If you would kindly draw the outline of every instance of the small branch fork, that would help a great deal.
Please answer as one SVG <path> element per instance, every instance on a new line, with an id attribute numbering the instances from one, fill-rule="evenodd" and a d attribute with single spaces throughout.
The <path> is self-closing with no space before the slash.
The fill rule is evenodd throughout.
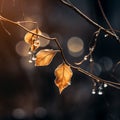
<path id="1" fill-rule="evenodd" d="M 112 34 L 113 32 L 117 40 L 119 39 L 115 32 L 115 31 L 112 27 L 109 21 L 106 16 L 102 7 L 101 2 L 102 1 L 98 0 L 98 4 L 102 14 L 104 19 L 105 19 L 106 22 L 108 26 L 112 32 Z"/>
<path id="2" fill-rule="evenodd" d="M 60 0 L 62 3 L 66 5 L 72 9 L 83 18 L 89 23 L 95 27 L 102 30 L 103 31 L 109 35 L 115 37 L 118 42 L 120 43 L 119 35 L 118 37 L 115 32 L 112 28 L 108 21 L 104 13 L 101 5 L 100 0 L 98 0 L 99 6 L 102 12 L 102 14 L 104 14 L 103 16 L 107 23 L 107 25 L 108 23 L 111 30 L 110 32 L 108 29 L 106 29 L 102 26 L 97 23 L 91 19 L 86 15 L 72 3 L 68 0 Z"/>
<path id="3" fill-rule="evenodd" d="M 33 24 L 37 24 L 36 22 L 28 21 L 22 21 L 22 22 L 20 21 L 16 22 L 6 18 L 0 15 L 0 21 L 5 22 L 7 22 L 15 25 L 18 26 L 27 32 L 28 32 L 34 35 L 42 37 L 48 40 L 52 40 L 55 41 L 55 42 L 59 49 L 61 54 L 61 56 L 63 60 L 63 62 L 70 66 L 72 68 L 86 75 L 91 78 L 93 78 L 91 79 L 98 83 L 105 83 L 110 86 L 115 88 L 120 89 L 120 83 L 108 81 L 96 76 L 89 72 L 77 66 L 75 66 L 69 63 L 66 59 L 64 55 L 63 49 L 62 48 L 57 38 L 55 38 L 47 37 L 43 35 L 39 35 L 30 31 L 30 30 L 22 25 L 22 23 L 27 22 L 31 22 Z M 113 36 L 115 35 L 113 33 L 109 31 L 104 28 L 106 33 L 108 33 Z M 100 28 L 99 31 L 99 32 L 97 30 L 96 35 L 99 35 L 97 34 L 101 31 L 100 30 L 103 30 L 103 27 L 98 27 Z M 95 47 L 95 46 L 96 45 L 92 46 Z"/>
<path id="4" fill-rule="evenodd" d="M 80 65 L 87 60 L 88 60 L 89 57 L 89 61 L 92 62 L 93 62 L 93 60 L 92 55 L 95 49 L 97 42 L 98 37 L 100 33 L 101 29 L 98 29 L 94 34 L 94 41 L 91 41 L 89 45 L 89 53 L 86 55 L 84 57 L 80 62 L 74 64 L 79 65 Z M 94 45 L 91 45 L 92 44 Z"/>

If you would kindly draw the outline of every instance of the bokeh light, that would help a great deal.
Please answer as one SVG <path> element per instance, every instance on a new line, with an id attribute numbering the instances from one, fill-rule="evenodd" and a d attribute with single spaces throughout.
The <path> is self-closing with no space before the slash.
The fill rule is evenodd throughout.
<path id="1" fill-rule="evenodd" d="M 24 26 L 27 27 L 28 29 L 33 29 L 35 27 L 35 24 L 32 23 L 32 21 L 35 21 L 33 19 L 29 17 L 24 17 L 24 21 L 26 21 L 26 22 L 23 22 Z M 31 21 L 30 23 L 29 21 Z M 28 21 L 28 22 L 27 22 Z M 21 23 L 22 23 L 22 22 Z"/>
<path id="2" fill-rule="evenodd" d="M 19 41 L 16 45 L 16 50 L 17 54 L 23 57 L 26 56 L 28 56 L 29 47 L 28 43 L 27 45 L 24 41 Z"/>
<path id="3" fill-rule="evenodd" d="M 102 70 L 103 72 L 108 71 L 110 71 L 111 70 L 113 66 L 113 62 L 111 58 L 107 57 L 102 57 L 99 61 L 100 66 L 101 64 Z"/>
<path id="4" fill-rule="evenodd" d="M 23 57 L 25 58 L 21 58 L 20 61 L 22 67 L 27 70 L 33 70 L 34 66 L 32 62 L 31 64 L 29 61 L 29 57 Z"/>
<path id="5" fill-rule="evenodd" d="M 36 117 L 40 118 L 44 118 L 47 114 L 47 112 L 45 108 L 41 107 L 38 107 L 36 108 L 34 113 Z"/>
<path id="6" fill-rule="evenodd" d="M 102 66 L 101 68 L 100 64 L 96 63 L 93 63 L 93 65 L 89 65 L 87 69 L 88 71 L 93 73 L 94 75 L 99 76 L 100 75 L 102 71 Z"/>
<path id="7" fill-rule="evenodd" d="M 84 49 L 84 43 L 82 39 L 78 37 L 72 37 L 68 40 L 67 45 L 68 49 L 71 56 L 76 57 L 77 57 L 81 56 L 84 50 L 83 47 Z"/>
<path id="8" fill-rule="evenodd" d="M 50 40 L 48 40 L 42 37 L 40 37 L 40 47 L 46 47 L 50 42 Z M 50 36 L 46 33 L 43 33 L 41 34 L 47 37 L 48 37 Z"/>
<path id="9" fill-rule="evenodd" d="M 12 114 L 14 118 L 19 119 L 24 119 L 26 116 L 26 114 L 24 110 L 20 108 L 16 108 L 18 109 L 14 109 Z"/>
<path id="10" fill-rule="evenodd" d="M 53 33 L 49 35 L 51 36 L 49 37 L 56 38 L 57 38 L 61 44 L 62 44 L 64 40 L 61 35 L 62 34 L 57 33 Z M 50 42 L 50 44 L 51 48 L 56 49 L 58 49 L 58 47 L 56 43 L 54 42 Z"/>

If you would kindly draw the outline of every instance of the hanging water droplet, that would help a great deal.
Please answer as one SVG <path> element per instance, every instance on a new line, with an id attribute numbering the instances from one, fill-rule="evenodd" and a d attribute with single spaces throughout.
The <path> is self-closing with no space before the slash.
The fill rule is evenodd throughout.
<path id="1" fill-rule="evenodd" d="M 87 60 L 87 56 L 84 56 L 84 60 Z"/>
<path id="2" fill-rule="evenodd" d="M 102 89 L 103 89 L 103 85 L 102 82 L 98 88 L 98 95 L 102 95 L 103 94 Z"/>
<path id="3" fill-rule="evenodd" d="M 108 34 L 105 34 L 104 37 L 108 37 Z"/>
<path id="4" fill-rule="evenodd" d="M 94 49 L 94 47 L 90 47 L 89 50 L 89 51 L 93 51 Z"/>
<path id="5" fill-rule="evenodd" d="M 104 85 L 105 88 L 108 86 L 105 82 Z"/>
<path id="6" fill-rule="evenodd" d="M 101 84 L 98 89 L 101 90 L 103 89 L 102 84 Z"/>
<path id="7" fill-rule="evenodd" d="M 30 60 L 27 62 L 31 63 L 34 61 Z"/>
<path id="8" fill-rule="evenodd" d="M 98 95 L 102 95 L 103 93 L 100 89 L 98 92 Z"/>
<path id="9" fill-rule="evenodd" d="M 91 57 L 89 61 L 92 62 L 93 62 L 93 58 Z"/>
<path id="10" fill-rule="evenodd" d="M 35 61 L 36 59 L 35 55 L 34 57 L 33 55 L 32 60 Z"/>
<path id="11" fill-rule="evenodd" d="M 29 51 L 28 54 L 31 55 L 32 53 L 33 52 Z"/>

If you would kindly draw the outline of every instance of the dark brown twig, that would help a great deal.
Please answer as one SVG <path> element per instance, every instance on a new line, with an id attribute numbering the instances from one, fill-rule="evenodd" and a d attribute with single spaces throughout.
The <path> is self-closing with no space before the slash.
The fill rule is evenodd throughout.
<path id="1" fill-rule="evenodd" d="M 98 29 L 94 34 L 94 43 L 91 47 L 91 45 L 89 45 L 89 52 L 86 56 L 85 54 L 84 58 L 79 62 L 74 63 L 77 65 L 80 65 L 84 62 L 88 60 L 89 57 L 90 59 L 90 57 L 94 51 L 97 43 L 97 40 L 99 36 L 101 29 Z M 91 44 L 91 43 L 90 42 L 90 44 Z"/>
<path id="2" fill-rule="evenodd" d="M 106 16 L 101 4 L 100 0 L 98 0 L 98 4 L 102 14 L 108 26 L 112 32 L 112 34 L 113 32 L 117 40 L 119 40 L 119 38 L 112 27 L 109 21 Z"/>
<path id="3" fill-rule="evenodd" d="M 60 0 L 62 3 L 66 5 L 72 9 L 77 13 L 89 23 L 93 25 L 93 26 L 98 28 L 99 30 L 99 28 L 106 33 L 114 37 L 118 40 L 120 38 L 118 38 L 115 36 L 117 35 L 112 32 L 106 29 L 102 26 L 97 23 L 91 19 L 86 15 L 79 9 L 73 4 L 70 2 L 64 0 Z"/>

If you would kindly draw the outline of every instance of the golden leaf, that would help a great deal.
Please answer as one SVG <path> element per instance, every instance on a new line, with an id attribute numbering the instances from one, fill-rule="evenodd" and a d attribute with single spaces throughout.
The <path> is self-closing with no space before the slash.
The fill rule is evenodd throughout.
<path id="1" fill-rule="evenodd" d="M 25 42 L 29 44 L 31 48 L 31 51 L 33 51 L 37 49 L 39 46 L 40 48 L 40 42 L 39 38 L 41 37 L 37 36 L 38 35 L 41 35 L 42 34 L 40 30 L 39 29 L 36 29 L 32 30 L 29 32 L 27 32 L 24 38 Z M 36 35 L 33 34 L 32 35 L 32 33 L 38 34 Z M 31 33 L 30 32 L 31 32 L 33 32 Z"/>
<path id="2" fill-rule="evenodd" d="M 24 38 L 25 42 L 31 45 L 33 44 L 34 39 L 38 37 L 39 36 L 37 36 L 33 34 L 31 34 L 34 33 L 40 35 L 42 34 L 40 30 L 38 29 L 33 29 L 35 30 L 30 30 L 32 31 L 28 32 L 26 33 Z M 32 32 L 33 33 L 29 33 L 31 32 Z"/>
<path id="3" fill-rule="evenodd" d="M 55 81 L 56 86 L 59 88 L 59 92 L 61 93 L 66 87 L 68 87 L 69 84 L 70 86 L 71 82 L 71 78 L 73 74 L 72 70 L 71 70 L 70 66 L 66 65 L 68 64 L 63 63 L 61 64 L 56 68 L 55 73 L 56 78 Z"/>
<path id="4" fill-rule="evenodd" d="M 36 59 L 35 64 L 37 66 L 46 66 L 50 64 L 56 54 L 59 50 L 45 49 L 44 50 L 40 50 L 36 55 Z"/>

